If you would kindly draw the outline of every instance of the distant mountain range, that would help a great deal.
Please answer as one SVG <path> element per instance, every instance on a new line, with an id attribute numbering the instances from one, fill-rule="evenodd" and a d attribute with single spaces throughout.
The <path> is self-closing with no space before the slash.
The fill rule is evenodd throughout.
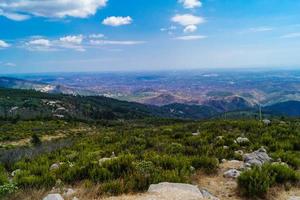
<path id="1" fill-rule="evenodd" d="M 28 89 L 55 94 L 62 94 L 81 95 L 96 95 L 96 93 L 91 91 L 71 88 L 72 87 L 68 87 L 61 85 L 57 85 L 49 84 L 37 81 L 33 81 L 15 78 L 7 77 L 0 77 L 0 88 L 19 89 Z"/>
<path id="2" fill-rule="evenodd" d="M 117 100 L 101 96 L 93 96 L 93 92 L 85 90 L 80 90 L 60 85 L 53 85 L 35 81 L 31 81 L 14 78 L 0 77 L 0 88 L 7 88 L 0 90 L 0 116 L 10 115 L 33 118 L 38 116 L 47 117 L 68 117 L 86 119 L 124 119 L 150 117 L 182 118 L 187 119 L 203 119 L 215 117 L 225 112 L 236 112 L 240 111 L 257 112 L 258 106 L 242 97 L 235 95 L 229 95 L 222 97 L 214 97 L 204 101 L 202 105 L 198 105 L 170 94 L 161 95 L 157 98 L 148 99 L 144 104 Z M 278 116 L 282 115 L 287 116 L 300 116 L 300 102 L 296 101 L 287 101 L 264 107 L 262 112 Z M 171 104 L 165 105 L 168 102 L 172 102 Z"/>

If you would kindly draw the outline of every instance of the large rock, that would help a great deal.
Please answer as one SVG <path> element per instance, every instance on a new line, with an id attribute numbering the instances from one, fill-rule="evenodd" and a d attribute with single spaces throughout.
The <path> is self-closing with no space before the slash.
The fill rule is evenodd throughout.
<path id="1" fill-rule="evenodd" d="M 240 175 L 240 171 L 239 171 L 235 169 L 231 169 L 227 171 L 222 175 L 226 178 L 238 178 Z"/>
<path id="2" fill-rule="evenodd" d="M 59 194 L 48 194 L 47 196 L 42 199 L 44 200 L 64 200 L 62 196 Z"/>
<path id="3" fill-rule="evenodd" d="M 260 149 L 249 154 L 245 154 L 244 156 L 244 160 L 245 164 L 247 167 L 258 166 L 262 166 L 264 163 L 272 161 L 271 160 L 271 159 L 267 153 L 267 152 L 262 146 Z"/>
<path id="4" fill-rule="evenodd" d="M 163 182 L 165 183 L 154 184 L 150 185 L 149 190 L 148 188 L 148 193 L 153 193 L 158 195 L 163 199 L 183 200 L 197 200 L 204 199 L 204 197 L 198 187 L 193 185 L 187 184 L 175 183 L 171 183 Z"/>

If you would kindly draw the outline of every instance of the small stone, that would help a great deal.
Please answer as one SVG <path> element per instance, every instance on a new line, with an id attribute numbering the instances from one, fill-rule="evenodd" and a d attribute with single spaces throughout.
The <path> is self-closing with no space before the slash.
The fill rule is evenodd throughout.
<path id="1" fill-rule="evenodd" d="M 242 150 L 238 150 L 234 152 L 235 154 L 243 156 L 244 154 L 244 152 Z"/>
<path id="2" fill-rule="evenodd" d="M 71 188 L 69 188 L 65 191 L 64 196 L 69 197 L 75 194 L 76 192 Z"/>
<path id="3" fill-rule="evenodd" d="M 59 163 L 55 163 L 51 165 L 49 169 L 51 171 L 59 169 L 60 165 Z"/>
<path id="4" fill-rule="evenodd" d="M 16 170 L 14 170 L 11 174 L 12 177 L 14 177 L 19 173 L 22 171 L 19 169 Z"/>
<path id="5" fill-rule="evenodd" d="M 240 171 L 239 171 L 235 169 L 231 169 L 227 171 L 222 175 L 226 178 L 236 178 L 240 176 Z"/>
<path id="6" fill-rule="evenodd" d="M 245 137 L 238 137 L 236 140 L 238 144 L 245 144 L 250 142 L 251 141 L 247 138 Z"/>
<path id="7" fill-rule="evenodd" d="M 59 194 L 48 194 L 47 196 L 42 199 L 44 200 L 64 200 L 62 196 Z"/>

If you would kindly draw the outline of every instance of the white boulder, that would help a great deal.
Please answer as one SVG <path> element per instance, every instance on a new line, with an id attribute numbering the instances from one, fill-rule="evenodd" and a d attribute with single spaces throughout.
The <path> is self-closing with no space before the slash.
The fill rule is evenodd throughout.
<path id="1" fill-rule="evenodd" d="M 48 194 L 47 196 L 42 199 L 44 200 L 64 200 L 62 196 L 59 194 Z"/>
<path id="2" fill-rule="evenodd" d="M 173 183 L 163 182 L 165 183 L 154 184 L 150 185 L 149 190 L 148 188 L 148 193 L 153 193 L 159 195 L 163 199 L 167 199 L 167 195 L 176 195 L 173 197 L 177 200 L 195 200 L 202 199 L 204 198 L 201 192 L 198 188 L 197 186 L 188 184 L 177 183 Z M 169 196 L 169 199 L 173 199 L 173 198 Z"/>

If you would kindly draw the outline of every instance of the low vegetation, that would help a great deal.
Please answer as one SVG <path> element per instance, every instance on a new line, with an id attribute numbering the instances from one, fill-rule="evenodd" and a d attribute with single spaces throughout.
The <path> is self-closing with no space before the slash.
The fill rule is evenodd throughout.
<path id="1" fill-rule="evenodd" d="M 19 147 L 23 150 L 14 149 L 2 150 L 0 156 L 1 162 L 5 165 L 0 168 L 0 195 L 15 195 L 19 191 L 29 189 L 50 189 L 58 184 L 65 185 L 71 185 L 81 183 L 91 185 L 99 185 L 99 194 L 107 194 L 116 195 L 124 193 L 145 191 L 151 184 L 165 181 L 189 183 L 193 174 L 198 170 L 204 171 L 209 175 L 216 171 L 222 159 L 243 159 L 234 152 L 240 150 L 251 152 L 263 146 L 267 149 L 271 157 L 275 159 L 280 158 L 290 166 L 267 164 L 260 168 L 254 168 L 243 173 L 238 180 L 239 187 L 244 195 L 253 196 L 264 196 L 270 187 L 280 184 L 299 184 L 299 175 L 296 171 L 300 166 L 300 153 L 299 149 L 300 131 L 300 122 L 296 120 L 291 120 L 284 122 L 274 120 L 273 125 L 267 126 L 257 121 L 245 120 L 230 121 L 216 120 L 197 122 L 172 121 L 164 120 L 141 120 L 128 122 L 128 121 L 105 124 L 89 124 L 97 130 L 91 135 L 88 130 L 67 140 L 65 139 L 41 144 L 37 136 L 32 136 L 32 142 L 31 147 Z M 25 122 L 19 122 L 10 125 L 16 130 L 20 129 L 20 123 L 30 124 L 34 123 L 37 129 L 42 129 L 43 125 L 51 122 L 29 121 Z M 239 144 L 235 142 L 236 138 L 241 136 L 249 138 L 249 144 Z M 69 122 L 67 127 L 70 129 L 77 124 Z M 54 163 L 58 168 L 51 168 Z M 64 124 L 60 120 L 57 124 Z M 14 171 L 14 176 L 9 175 Z"/>

